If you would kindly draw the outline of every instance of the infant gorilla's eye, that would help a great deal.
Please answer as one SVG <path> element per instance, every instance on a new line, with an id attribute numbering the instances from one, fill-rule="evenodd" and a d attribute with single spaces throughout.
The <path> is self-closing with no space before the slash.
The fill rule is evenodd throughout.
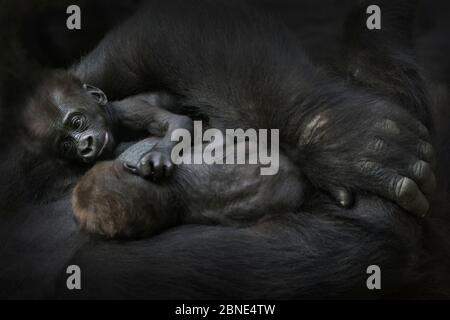
<path id="1" fill-rule="evenodd" d="M 74 130 L 79 130 L 83 127 L 84 123 L 84 117 L 81 115 L 75 115 L 71 120 L 71 125 Z"/>

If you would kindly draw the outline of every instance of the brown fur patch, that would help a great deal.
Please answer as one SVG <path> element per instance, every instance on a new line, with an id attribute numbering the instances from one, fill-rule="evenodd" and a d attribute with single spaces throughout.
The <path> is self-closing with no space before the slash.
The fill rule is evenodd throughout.
<path id="1" fill-rule="evenodd" d="M 109 238 L 135 238 L 150 235 L 173 223 L 176 219 L 178 212 L 172 191 L 167 187 L 157 185 L 125 171 L 120 161 L 99 162 L 81 178 L 75 188 L 72 195 L 72 206 L 75 219 L 82 230 L 88 233 L 100 235 Z"/>

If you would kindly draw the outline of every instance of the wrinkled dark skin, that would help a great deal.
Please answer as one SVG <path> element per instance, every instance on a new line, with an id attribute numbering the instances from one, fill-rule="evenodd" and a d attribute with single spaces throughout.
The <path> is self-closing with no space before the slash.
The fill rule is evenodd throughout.
<path id="1" fill-rule="evenodd" d="M 37 94 L 33 95 L 23 113 L 23 121 L 25 122 L 24 139 L 27 139 L 26 146 L 34 154 L 49 154 L 57 159 L 63 159 L 68 161 L 88 164 L 107 157 L 111 154 L 114 147 L 113 132 L 113 127 L 105 108 L 106 98 L 103 92 L 95 87 L 85 86 L 74 78 L 60 72 L 55 72 L 44 80 L 36 90 Z"/>
<path id="2" fill-rule="evenodd" d="M 432 169 L 435 162 L 434 150 L 431 144 L 431 139 L 427 128 L 403 110 L 396 109 L 393 105 L 376 104 L 371 106 L 361 106 L 361 110 L 354 110 L 351 121 L 343 123 L 342 115 L 346 113 L 345 107 L 328 110 L 316 114 L 306 126 L 302 127 L 305 133 L 300 140 L 301 148 L 306 156 L 300 153 L 299 158 L 306 157 L 304 161 L 306 170 L 317 170 L 324 176 L 328 175 L 330 183 L 336 186 L 333 190 L 334 196 L 345 206 L 351 205 L 351 197 L 345 188 L 339 188 L 340 184 L 352 185 L 356 188 L 373 192 L 397 203 L 403 208 L 420 216 L 424 216 L 428 212 L 429 206 L 427 196 L 432 194 L 436 186 L 436 180 Z M 360 131 L 350 130 L 353 123 L 358 123 L 366 129 Z M 326 154 L 334 154 L 334 157 L 327 157 Z"/>

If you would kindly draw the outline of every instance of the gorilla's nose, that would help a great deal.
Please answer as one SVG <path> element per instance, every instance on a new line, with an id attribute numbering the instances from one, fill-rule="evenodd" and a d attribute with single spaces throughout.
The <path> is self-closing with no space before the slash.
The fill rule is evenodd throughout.
<path id="1" fill-rule="evenodd" d="M 96 153 L 96 149 L 94 145 L 94 138 L 92 135 L 88 134 L 89 135 L 86 135 L 81 138 L 80 139 L 78 143 L 78 151 L 80 156 L 85 162 L 89 162 L 95 159 Z"/>

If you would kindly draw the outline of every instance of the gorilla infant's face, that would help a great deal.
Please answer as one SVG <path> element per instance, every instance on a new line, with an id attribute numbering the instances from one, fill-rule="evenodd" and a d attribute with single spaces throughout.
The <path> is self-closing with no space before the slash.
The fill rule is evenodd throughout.
<path id="1" fill-rule="evenodd" d="M 63 159 L 73 160 L 85 163 L 92 163 L 99 159 L 108 157 L 113 152 L 114 144 L 109 117 L 103 105 L 106 103 L 106 98 L 102 91 L 94 87 L 83 85 L 75 78 L 63 73 L 52 75 L 38 87 L 33 97 L 28 104 L 24 114 L 24 121 L 29 142 L 27 146 L 37 153 L 41 152 L 49 153 Z"/>

